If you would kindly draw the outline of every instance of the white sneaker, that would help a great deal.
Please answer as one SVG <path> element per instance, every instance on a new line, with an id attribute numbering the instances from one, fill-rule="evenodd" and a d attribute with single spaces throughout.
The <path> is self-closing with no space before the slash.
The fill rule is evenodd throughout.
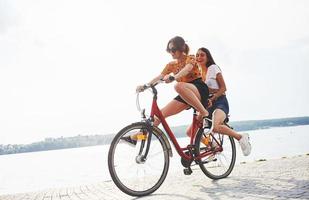
<path id="1" fill-rule="evenodd" d="M 243 135 L 242 133 L 242 137 L 239 141 L 239 143 L 240 145 L 244 156 L 248 156 L 251 152 L 251 148 L 250 139 L 248 133 L 244 133 Z"/>

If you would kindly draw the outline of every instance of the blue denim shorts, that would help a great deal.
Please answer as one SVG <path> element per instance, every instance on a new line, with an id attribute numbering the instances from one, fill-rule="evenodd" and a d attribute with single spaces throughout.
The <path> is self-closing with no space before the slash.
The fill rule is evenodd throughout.
<path id="1" fill-rule="evenodd" d="M 221 109 L 227 116 L 229 112 L 229 106 L 228 101 L 226 97 L 226 95 L 221 95 L 214 103 L 213 101 L 213 106 L 208 109 L 208 110 L 210 114 L 211 117 L 213 112 L 216 109 Z"/>

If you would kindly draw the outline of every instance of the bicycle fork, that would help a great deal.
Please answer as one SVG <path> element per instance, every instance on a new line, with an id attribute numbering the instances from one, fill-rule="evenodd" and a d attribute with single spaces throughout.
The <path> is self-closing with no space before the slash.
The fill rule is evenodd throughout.
<path id="1" fill-rule="evenodd" d="M 151 126 L 152 125 L 148 124 L 150 122 L 146 122 L 147 124 L 147 127 L 141 129 L 144 135 L 146 136 L 147 133 L 147 139 L 143 139 L 141 142 L 141 143 L 138 155 L 136 157 L 136 161 L 138 164 L 142 164 L 146 162 L 150 147 L 151 143 L 152 135 Z M 145 148 L 145 152 L 144 150 Z"/>

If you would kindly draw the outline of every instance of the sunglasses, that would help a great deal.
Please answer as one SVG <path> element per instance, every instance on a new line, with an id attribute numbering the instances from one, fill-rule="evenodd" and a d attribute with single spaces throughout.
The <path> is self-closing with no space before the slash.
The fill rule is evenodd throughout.
<path id="1" fill-rule="evenodd" d="M 204 57 L 206 55 L 202 53 L 199 54 L 196 54 L 196 57 Z"/>
<path id="2" fill-rule="evenodd" d="M 170 52 L 175 53 L 177 50 L 179 50 L 174 47 L 171 48 L 167 50 L 169 51 L 167 52 L 172 53 Z"/>

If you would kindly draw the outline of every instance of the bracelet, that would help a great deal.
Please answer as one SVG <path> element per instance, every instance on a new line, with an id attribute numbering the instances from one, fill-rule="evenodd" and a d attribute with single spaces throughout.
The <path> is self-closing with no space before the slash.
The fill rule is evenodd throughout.
<path id="1" fill-rule="evenodd" d="M 169 76 L 169 79 L 171 82 L 175 80 L 175 77 L 173 76 Z"/>

